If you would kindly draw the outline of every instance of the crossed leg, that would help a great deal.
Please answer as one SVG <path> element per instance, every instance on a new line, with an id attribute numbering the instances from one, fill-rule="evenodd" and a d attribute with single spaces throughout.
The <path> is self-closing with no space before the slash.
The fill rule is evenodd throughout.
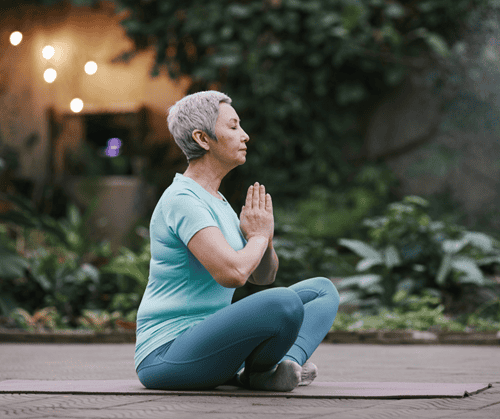
<path id="1" fill-rule="evenodd" d="M 139 379 L 146 388 L 187 390 L 192 389 L 209 389 L 225 383 L 234 378 L 244 362 L 246 376 L 250 378 L 248 385 L 281 391 L 290 391 L 295 385 L 292 375 L 301 374 L 300 368 L 317 347 L 331 327 L 338 307 L 338 293 L 329 280 L 324 278 L 313 278 L 286 288 L 276 288 L 263 291 L 243 299 L 215 313 L 189 329 L 174 340 L 153 351 L 141 364 L 138 369 Z M 264 380 L 267 384 L 262 387 Z"/>

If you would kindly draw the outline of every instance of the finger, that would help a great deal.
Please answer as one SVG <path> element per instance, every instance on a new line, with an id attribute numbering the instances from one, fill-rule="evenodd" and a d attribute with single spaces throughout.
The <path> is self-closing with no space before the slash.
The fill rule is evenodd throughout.
<path id="1" fill-rule="evenodd" d="M 247 208 L 251 208 L 252 204 L 253 190 L 253 186 L 250 186 L 248 189 L 246 198 L 245 205 Z"/>
<path id="2" fill-rule="evenodd" d="M 266 195 L 265 203 L 265 207 L 266 211 L 271 213 L 273 212 L 272 201 L 271 195 L 268 192 Z"/>
<path id="3" fill-rule="evenodd" d="M 265 209 L 266 194 L 264 185 L 260 185 L 259 196 L 259 208 L 263 210 Z"/>
<path id="4" fill-rule="evenodd" d="M 259 184 L 257 181 L 254 185 L 253 190 L 253 195 L 252 202 L 254 210 L 259 208 Z"/>

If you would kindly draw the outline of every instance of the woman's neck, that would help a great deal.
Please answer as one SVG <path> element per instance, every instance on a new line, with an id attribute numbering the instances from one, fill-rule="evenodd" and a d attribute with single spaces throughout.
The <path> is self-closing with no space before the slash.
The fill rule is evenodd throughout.
<path id="1" fill-rule="evenodd" d="M 202 158 L 190 162 L 188 168 L 183 174 L 185 176 L 194 180 L 212 195 L 220 199 L 221 198 L 218 192 L 222 179 L 227 173 L 223 171 L 219 168 L 215 168 Z"/>

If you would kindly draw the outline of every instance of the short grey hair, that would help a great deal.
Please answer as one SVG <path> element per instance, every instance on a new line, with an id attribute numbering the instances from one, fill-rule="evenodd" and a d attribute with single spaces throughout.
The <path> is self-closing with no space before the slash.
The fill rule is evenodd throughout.
<path id="1" fill-rule="evenodd" d="M 186 96 L 178 101 L 169 108 L 169 113 L 167 119 L 168 127 L 176 143 L 187 157 L 188 162 L 201 157 L 207 152 L 192 137 L 193 131 L 198 129 L 204 132 L 212 139 L 217 141 L 215 133 L 215 127 L 219 112 L 219 106 L 221 102 L 231 104 L 231 98 L 223 93 L 216 91 L 203 91 Z"/>

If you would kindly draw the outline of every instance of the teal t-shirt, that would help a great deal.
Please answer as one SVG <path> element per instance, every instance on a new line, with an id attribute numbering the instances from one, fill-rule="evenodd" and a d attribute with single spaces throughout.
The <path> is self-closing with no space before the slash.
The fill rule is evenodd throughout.
<path id="1" fill-rule="evenodd" d="M 135 364 L 136 369 L 148 354 L 160 346 L 174 339 L 183 332 L 219 310 L 231 304 L 234 289 L 224 287 L 217 283 L 210 274 L 188 249 L 187 245 L 195 233 L 206 227 L 213 226 L 218 227 L 231 247 L 238 252 L 247 244 L 240 230 L 238 217 L 230 205 L 220 193 L 222 200 L 216 198 L 195 181 L 177 173 L 173 182 L 163 193 L 152 215 L 150 226 L 151 256 L 148 283 L 137 313 Z"/>

